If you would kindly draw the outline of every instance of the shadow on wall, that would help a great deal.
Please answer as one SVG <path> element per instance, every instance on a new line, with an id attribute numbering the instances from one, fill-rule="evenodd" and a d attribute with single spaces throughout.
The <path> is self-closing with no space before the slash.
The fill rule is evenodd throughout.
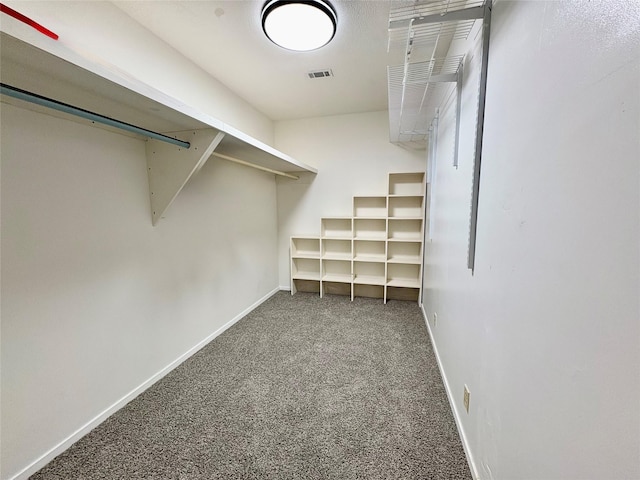
<path id="1" fill-rule="evenodd" d="M 297 172 L 294 174 L 300 178 L 296 180 L 285 177 L 276 176 L 278 186 L 286 186 L 287 196 L 286 202 L 279 202 L 278 219 L 280 225 L 288 224 L 288 220 L 298 209 L 303 208 L 305 196 L 307 195 L 311 186 L 318 175 L 310 172 Z"/>

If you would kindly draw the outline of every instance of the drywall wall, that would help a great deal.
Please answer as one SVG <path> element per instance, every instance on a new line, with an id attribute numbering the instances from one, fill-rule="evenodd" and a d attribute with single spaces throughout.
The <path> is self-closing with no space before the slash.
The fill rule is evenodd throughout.
<path id="1" fill-rule="evenodd" d="M 640 116 L 640 4 L 633 1 L 587 2 L 510 2 L 499 0 L 493 9 L 475 270 L 473 274 L 466 268 L 477 78 L 477 58 L 471 59 L 465 77 L 460 168 L 452 168 L 453 106 L 441 112 L 436 173 L 433 184 L 433 228 L 425 259 L 425 311 L 454 408 L 478 479 L 640 479 L 640 310 L 639 146 Z M 470 413 L 463 409 L 463 385 L 470 388 Z M 476 47 L 471 41 L 468 50 L 473 56 Z"/>
<path id="2" fill-rule="evenodd" d="M 57 445 L 247 309 L 277 289 L 277 243 L 276 187 L 273 175 L 212 158 L 188 184 L 156 227 L 151 226 L 144 141 L 3 104 L 1 112 L 2 303 L 1 308 L 2 418 L 2 479 L 11 478 Z"/>
<path id="3" fill-rule="evenodd" d="M 8 0 L 6 4 L 42 24 L 60 36 L 58 42 L 98 64 L 121 70 L 124 74 L 150 86 L 187 105 L 192 107 L 268 144 L 273 145 L 273 126 L 272 121 L 245 101 L 141 25 L 112 3 L 104 1 L 28 1 Z M 0 19 L 1 29 L 25 39 L 30 43 L 37 45 L 41 42 L 54 42 L 28 26 L 3 14 Z"/>
<path id="4" fill-rule="evenodd" d="M 298 181 L 277 177 L 279 277 L 280 286 L 288 289 L 290 285 L 289 260 L 289 240 L 292 235 L 310 234 L 320 235 L 320 218 L 324 216 L 348 216 L 352 214 L 352 197 L 358 195 L 383 195 L 388 192 L 388 172 L 425 171 L 426 155 L 424 150 L 410 150 L 389 143 L 388 112 L 382 111 L 369 113 L 322 117 L 291 121 L 280 121 L 275 123 L 275 147 L 295 157 L 299 156 L 318 168 L 318 175 L 303 174 Z"/>

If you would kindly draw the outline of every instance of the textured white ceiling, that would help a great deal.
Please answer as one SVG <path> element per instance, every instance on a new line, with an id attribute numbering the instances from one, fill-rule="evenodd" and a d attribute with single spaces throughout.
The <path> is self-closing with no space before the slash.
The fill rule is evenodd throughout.
<path id="1" fill-rule="evenodd" d="M 380 110 L 387 110 L 387 65 L 402 62 L 400 57 L 391 58 L 387 51 L 387 30 L 390 6 L 398 2 L 375 0 L 352 0 L 332 1 L 338 16 L 338 27 L 336 35 L 330 44 L 318 50 L 304 53 L 287 51 L 271 43 L 262 32 L 260 14 L 263 1 L 248 0 L 174 1 L 143 2 L 126 0 L 114 2 L 118 7 L 273 120 L 280 120 Z M 309 79 L 306 73 L 321 69 L 332 69 L 334 77 Z"/>

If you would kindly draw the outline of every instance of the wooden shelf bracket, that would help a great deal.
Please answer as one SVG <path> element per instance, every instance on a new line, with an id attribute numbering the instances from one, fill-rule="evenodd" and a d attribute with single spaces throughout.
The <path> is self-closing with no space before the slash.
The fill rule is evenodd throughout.
<path id="1" fill-rule="evenodd" d="M 152 218 L 152 223 L 154 227 L 189 180 L 202 168 L 213 152 L 225 136 L 225 133 L 213 128 L 180 132 L 171 132 L 166 134 L 188 141 L 191 146 L 187 149 L 169 144 L 153 139 L 149 139 L 146 144 L 147 171 L 148 175 Z"/>

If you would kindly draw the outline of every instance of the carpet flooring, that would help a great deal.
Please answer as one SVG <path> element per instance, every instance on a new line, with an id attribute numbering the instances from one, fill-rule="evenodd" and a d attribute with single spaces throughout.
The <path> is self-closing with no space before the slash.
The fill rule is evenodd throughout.
<path id="1" fill-rule="evenodd" d="M 378 299 L 356 298 L 352 303 L 348 297 L 278 293 L 109 418 L 30 478 L 37 479 L 358 479 L 471 479 L 470 475 L 420 309 L 415 302 L 390 301 L 386 306 Z"/>

